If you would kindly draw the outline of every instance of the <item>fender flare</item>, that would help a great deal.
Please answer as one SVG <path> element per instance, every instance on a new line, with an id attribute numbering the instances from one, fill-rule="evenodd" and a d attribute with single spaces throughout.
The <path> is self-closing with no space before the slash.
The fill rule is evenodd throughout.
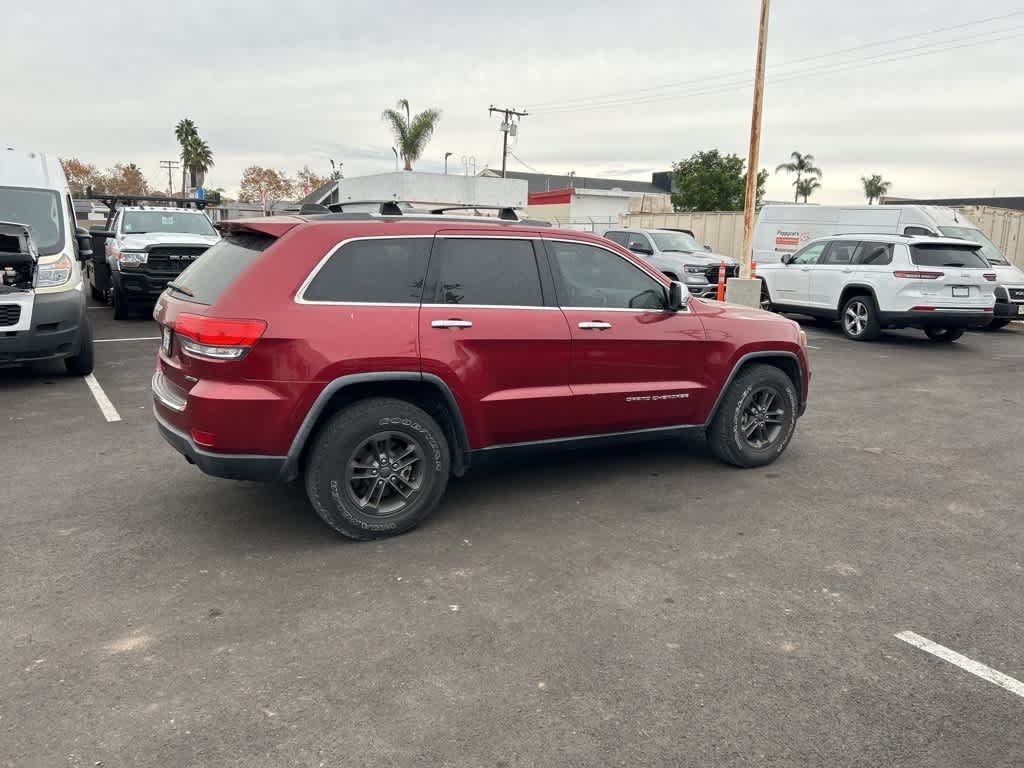
<path id="1" fill-rule="evenodd" d="M 761 358 L 774 358 L 785 357 L 791 359 L 796 365 L 802 375 L 803 368 L 798 357 L 795 353 L 783 350 L 775 351 L 766 350 L 747 353 L 741 356 L 734 365 L 720 390 L 704 424 L 705 430 L 710 427 L 726 394 L 743 365 L 749 361 Z M 805 406 L 802 382 L 797 384 L 797 392 L 800 402 L 800 408 L 801 414 Z"/>
<path id="2" fill-rule="evenodd" d="M 383 371 L 345 375 L 330 381 L 322 390 L 305 416 L 291 443 L 280 475 L 289 481 L 297 476 L 299 459 L 323 412 L 334 395 L 346 387 L 364 383 L 405 381 L 429 384 L 439 391 L 445 401 L 451 416 L 456 440 L 453 452 L 453 471 L 460 473 L 465 470 L 469 448 L 468 438 L 462 414 L 448 385 L 439 376 L 413 371 Z"/>
<path id="3" fill-rule="evenodd" d="M 859 291 L 866 291 L 870 296 L 875 305 L 876 309 L 881 313 L 877 296 L 873 287 L 864 283 L 852 283 L 844 286 L 841 292 L 839 305 L 836 308 L 836 317 L 841 319 L 841 314 L 843 306 L 848 299 L 843 300 L 843 297 L 847 295 L 851 288 Z"/>

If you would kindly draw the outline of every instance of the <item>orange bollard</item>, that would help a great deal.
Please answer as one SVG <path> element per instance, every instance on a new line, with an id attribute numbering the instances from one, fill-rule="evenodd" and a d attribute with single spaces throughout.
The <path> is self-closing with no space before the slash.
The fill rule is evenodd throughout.
<path id="1" fill-rule="evenodd" d="M 716 298 L 717 301 L 724 301 L 725 295 L 726 265 L 723 259 L 719 267 L 718 280 Z"/>
<path id="2" fill-rule="evenodd" d="M 751 262 L 751 277 L 754 278 L 756 277 L 757 263 L 754 259 Z"/>

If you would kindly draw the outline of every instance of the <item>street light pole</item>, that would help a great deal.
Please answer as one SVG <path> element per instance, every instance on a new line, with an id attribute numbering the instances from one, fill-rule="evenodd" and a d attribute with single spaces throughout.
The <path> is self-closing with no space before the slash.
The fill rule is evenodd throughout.
<path id="1" fill-rule="evenodd" d="M 761 7 L 752 117 L 748 157 L 744 212 L 744 231 L 740 267 L 740 278 L 751 279 L 752 243 L 756 198 L 764 84 L 766 48 L 770 0 L 762 0 Z"/>
<path id="2" fill-rule="evenodd" d="M 450 152 L 445 152 L 444 157 L 444 175 L 448 175 L 448 158 L 454 153 Z"/>

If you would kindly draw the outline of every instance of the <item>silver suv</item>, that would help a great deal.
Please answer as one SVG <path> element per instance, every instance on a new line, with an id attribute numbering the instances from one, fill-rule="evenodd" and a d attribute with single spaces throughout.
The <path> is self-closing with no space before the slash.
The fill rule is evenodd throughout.
<path id="1" fill-rule="evenodd" d="M 703 298 L 716 298 L 719 268 L 722 261 L 726 262 L 726 277 L 733 277 L 738 275 L 738 265 L 735 259 L 711 252 L 709 246 L 702 246 L 688 230 L 618 228 L 607 231 L 604 236 L 639 255 L 672 279 L 685 283 L 691 295 Z"/>

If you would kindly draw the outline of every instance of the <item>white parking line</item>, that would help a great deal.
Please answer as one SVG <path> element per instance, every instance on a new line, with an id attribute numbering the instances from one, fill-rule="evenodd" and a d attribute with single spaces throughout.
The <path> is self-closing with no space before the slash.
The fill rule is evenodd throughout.
<path id="1" fill-rule="evenodd" d="M 913 632 L 903 631 L 895 635 L 896 638 L 959 667 L 972 674 L 1024 698 L 1024 683 L 995 670 L 982 663 L 973 660 Z"/>
<path id="2" fill-rule="evenodd" d="M 94 343 L 119 342 L 151 341 L 159 341 L 161 337 L 157 336 L 153 337 L 131 337 L 125 338 L 103 339 L 94 339 Z"/>
<path id="3" fill-rule="evenodd" d="M 121 421 L 121 417 L 114 406 L 105 393 L 93 374 L 88 374 L 84 379 L 99 407 L 103 415 L 108 422 L 114 422 Z"/>

